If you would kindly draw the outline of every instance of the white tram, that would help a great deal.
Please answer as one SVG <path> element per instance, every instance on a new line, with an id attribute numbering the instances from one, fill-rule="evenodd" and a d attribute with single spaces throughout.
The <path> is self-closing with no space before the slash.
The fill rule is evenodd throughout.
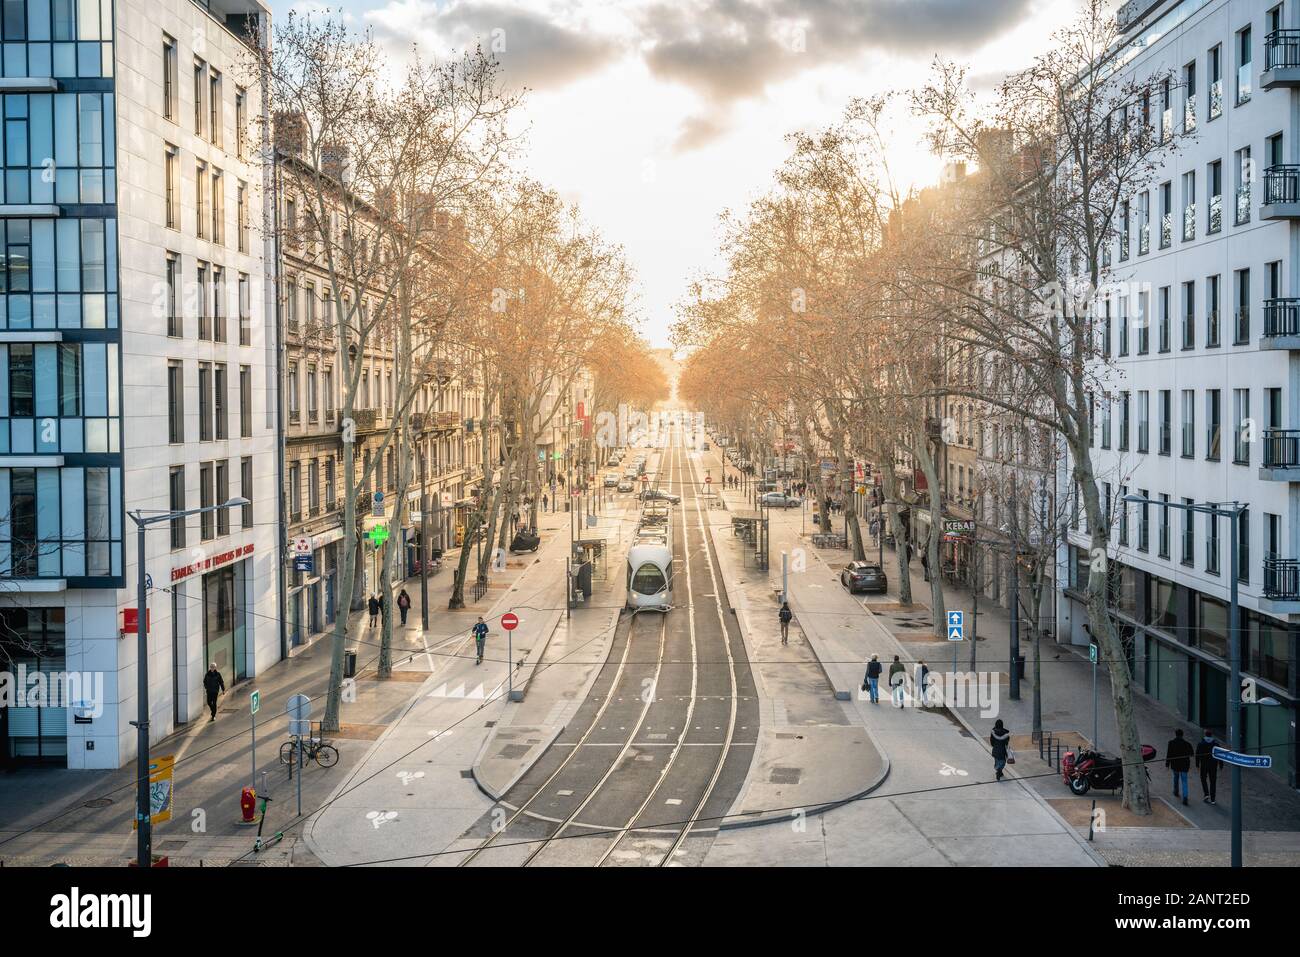
<path id="1" fill-rule="evenodd" d="M 648 502 L 640 521 L 636 535 L 627 555 L 627 606 L 634 609 L 669 610 L 672 604 L 673 567 L 671 510 L 664 502 Z"/>

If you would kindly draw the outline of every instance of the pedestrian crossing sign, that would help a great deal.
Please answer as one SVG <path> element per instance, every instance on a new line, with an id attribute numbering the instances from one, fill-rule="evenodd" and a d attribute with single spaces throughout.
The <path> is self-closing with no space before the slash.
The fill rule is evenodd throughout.
<path id="1" fill-rule="evenodd" d="M 962 641 L 964 634 L 964 612 L 960 611 L 952 611 L 947 614 L 948 636 L 948 641 Z"/>

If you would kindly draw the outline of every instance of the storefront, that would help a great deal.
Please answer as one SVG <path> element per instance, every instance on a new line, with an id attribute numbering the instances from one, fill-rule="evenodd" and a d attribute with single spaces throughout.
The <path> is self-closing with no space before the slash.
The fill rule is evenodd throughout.
<path id="1" fill-rule="evenodd" d="M 248 675 L 245 665 L 247 628 L 244 598 L 246 562 L 239 562 L 202 576 L 204 660 L 210 665 L 215 663 L 228 687 Z"/>
<path id="2" fill-rule="evenodd" d="M 22 700 L 0 704 L 0 766 L 22 763 L 51 761 L 63 763 L 67 755 L 67 705 L 58 694 L 49 694 L 57 685 L 47 683 L 45 696 L 29 694 L 30 681 L 20 687 L 20 677 L 42 675 L 47 677 L 65 672 L 65 610 L 61 608 L 10 608 L 0 608 L 0 655 L 4 660 L 3 669 L 13 674 L 11 692 L 23 691 Z"/>

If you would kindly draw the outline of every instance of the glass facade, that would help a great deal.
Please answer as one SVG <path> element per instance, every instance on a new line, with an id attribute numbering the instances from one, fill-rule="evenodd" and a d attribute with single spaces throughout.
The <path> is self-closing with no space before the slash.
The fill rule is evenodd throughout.
<path id="1" fill-rule="evenodd" d="M 5 78 L 28 78 L 0 96 L 0 320 L 0 331 L 21 334 L 0 345 L 0 577 L 69 579 L 72 587 L 119 587 L 122 582 L 122 446 L 116 201 L 117 197 L 112 0 L 0 0 L 0 67 Z M 23 342 L 22 331 L 60 333 Z"/>

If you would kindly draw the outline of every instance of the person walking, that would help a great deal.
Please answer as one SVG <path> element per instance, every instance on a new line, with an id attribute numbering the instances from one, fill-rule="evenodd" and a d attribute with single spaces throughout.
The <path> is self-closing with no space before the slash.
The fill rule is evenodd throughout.
<path id="1" fill-rule="evenodd" d="M 1214 737 L 1209 729 L 1204 729 L 1202 738 L 1195 747 L 1195 764 L 1199 772 L 1201 786 L 1203 791 L 1203 802 L 1212 805 L 1216 805 L 1217 778 L 1220 761 L 1213 756 L 1213 749 L 1221 745 Z"/>
<path id="2" fill-rule="evenodd" d="M 998 718 L 990 735 L 990 741 L 996 778 L 1000 782 L 1003 778 L 1005 766 L 1011 759 L 1010 741 L 1011 737 L 1010 731 L 1006 729 L 1002 720 Z"/>
<path id="3" fill-rule="evenodd" d="M 369 628 L 373 628 L 377 625 L 380 609 L 380 603 L 377 597 L 373 593 L 368 600 L 369 624 Z"/>
<path id="4" fill-rule="evenodd" d="M 928 548 L 921 550 L 920 561 L 923 571 L 924 581 L 928 583 L 931 579 L 928 555 Z"/>
<path id="5" fill-rule="evenodd" d="M 878 704 L 878 681 L 883 669 L 877 655 L 873 654 L 867 665 L 863 688 L 869 692 L 869 700 L 873 703 Z"/>
<path id="6" fill-rule="evenodd" d="M 203 679 L 203 684 L 206 694 L 207 702 L 210 712 L 210 721 L 215 721 L 219 695 L 226 690 L 223 677 L 213 661 Z"/>
<path id="7" fill-rule="evenodd" d="M 918 660 L 914 669 L 915 693 L 920 703 L 921 708 L 927 707 L 928 703 L 928 693 L 929 672 L 928 665 L 922 660 Z"/>
<path id="8" fill-rule="evenodd" d="M 1188 805 L 1188 776 L 1194 751 L 1193 747 L 1184 737 L 1182 729 L 1176 729 L 1174 738 L 1170 740 L 1167 746 L 1165 765 L 1171 770 L 1173 777 L 1173 795 L 1178 798 L 1181 784 L 1181 796 L 1183 805 Z"/>
<path id="9" fill-rule="evenodd" d="M 889 668 L 888 677 L 888 683 L 891 690 L 891 698 L 894 707 L 903 707 L 904 703 L 905 666 L 901 663 L 899 655 L 895 655 Z"/>
<path id="10" fill-rule="evenodd" d="M 778 615 L 780 623 L 781 637 L 781 642 L 783 646 L 788 645 L 789 626 L 793 616 L 792 610 L 790 608 L 788 602 L 783 602 L 779 611 Z"/>
<path id="11" fill-rule="evenodd" d="M 542 500 L 542 508 L 543 512 L 548 511 L 549 501 L 549 496 L 543 493 Z"/>
<path id="12" fill-rule="evenodd" d="M 402 589 L 397 600 L 397 604 L 400 612 L 401 624 L 405 628 L 409 611 L 411 605 L 411 598 L 406 590 Z"/>
<path id="13" fill-rule="evenodd" d="M 480 616 L 471 630 L 475 638 L 476 652 L 476 666 L 482 663 L 488 628 L 483 618 Z"/>

